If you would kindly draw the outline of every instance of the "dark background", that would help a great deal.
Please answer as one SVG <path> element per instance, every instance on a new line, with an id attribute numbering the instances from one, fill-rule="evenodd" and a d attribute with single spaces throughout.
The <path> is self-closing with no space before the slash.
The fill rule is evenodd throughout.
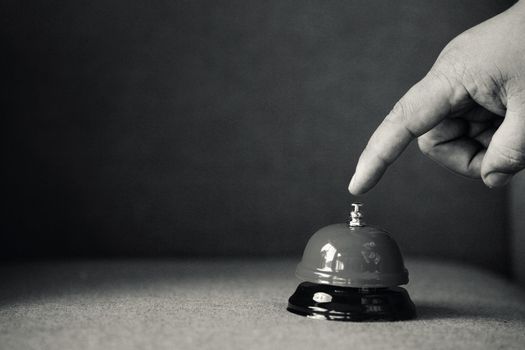
<path id="1" fill-rule="evenodd" d="M 375 6 L 373 1 L 112 1 L 92 0 L 88 1 L 3 1 L 0 7 L 2 20 L 2 55 L 4 59 L 2 135 L 3 203 L 1 226 L 0 257 L 4 259 L 89 256 L 233 256 L 300 255 L 309 236 L 320 226 L 345 220 L 351 198 L 346 189 L 358 157 L 374 129 L 398 98 L 426 73 L 445 44 L 457 34 L 509 7 L 510 1 L 473 0 L 455 1 L 391 1 Z M 455 176 L 421 155 L 413 144 L 371 193 L 363 197 L 368 221 L 391 230 L 405 254 L 460 259 L 506 273 L 509 265 L 505 190 L 489 190 L 480 182 Z"/>

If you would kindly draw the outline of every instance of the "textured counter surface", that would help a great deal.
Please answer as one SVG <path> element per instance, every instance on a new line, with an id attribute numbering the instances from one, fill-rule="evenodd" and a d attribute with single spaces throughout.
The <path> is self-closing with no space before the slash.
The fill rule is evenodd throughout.
<path id="1" fill-rule="evenodd" d="M 193 349 L 340 349 L 420 349 L 425 348 L 470 349 L 525 348 L 525 293 L 496 275 L 466 266 L 420 260 L 406 261 L 412 277 L 408 289 L 418 309 L 419 320 L 390 323 L 348 323 L 311 320 L 285 312 L 287 299 L 297 285 L 293 273 L 295 261 L 256 260 L 252 261 L 225 261 L 131 260 L 127 261 L 103 261 L 27 263 L 4 263 L 0 268 L 2 281 L 0 291 L 0 349 Z"/>

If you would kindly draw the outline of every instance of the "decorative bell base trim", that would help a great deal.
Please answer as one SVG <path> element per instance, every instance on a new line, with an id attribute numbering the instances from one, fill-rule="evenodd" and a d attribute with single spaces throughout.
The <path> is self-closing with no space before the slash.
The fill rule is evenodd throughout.
<path id="1" fill-rule="evenodd" d="M 342 321 L 395 321 L 412 319 L 416 317 L 416 309 L 406 290 L 400 287 L 380 288 L 360 288 L 342 287 L 306 282 L 302 282 L 297 288 L 294 294 L 290 297 L 287 310 L 293 313 L 311 318 L 318 319 Z"/>

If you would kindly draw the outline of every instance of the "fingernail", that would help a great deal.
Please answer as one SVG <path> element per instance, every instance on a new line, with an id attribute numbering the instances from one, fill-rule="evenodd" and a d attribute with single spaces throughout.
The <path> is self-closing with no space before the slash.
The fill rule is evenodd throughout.
<path id="1" fill-rule="evenodd" d="M 509 182 L 512 176 L 513 175 L 497 172 L 493 172 L 491 173 L 490 173 L 485 177 L 484 182 L 490 187 L 499 187 L 503 186 Z"/>

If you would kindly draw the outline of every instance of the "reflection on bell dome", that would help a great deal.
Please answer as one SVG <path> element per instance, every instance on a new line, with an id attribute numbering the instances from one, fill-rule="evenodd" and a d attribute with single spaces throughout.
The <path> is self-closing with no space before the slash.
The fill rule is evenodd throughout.
<path id="1" fill-rule="evenodd" d="M 364 249 L 360 252 L 366 265 L 365 270 L 373 272 L 379 272 L 380 268 L 381 256 L 379 252 L 375 249 L 376 245 L 374 241 L 363 244 Z"/>
<path id="2" fill-rule="evenodd" d="M 326 243 L 321 249 L 320 253 L 322 257 L 322 262 L 321 262 L 324 266 L 319 269 L 325 271 L 338 271 L 344 269 L 344 262 L 339 259 L 342 255 L 339 253 L 337 253 L 337 249 L 330 243 Z"/>
<path id="3" fill-rule="evenodd" d="M 297 268 L 296 274 L 301 280 L 316 283 L 353 287 L 385 287 L 402 285 L 408 283 L 408 273 L 406 269 L 398 246 L 388 232 L 372 226 L 364 226 L 350 227 L 345 224 L 333 224 L 325 227 L 317 231 L 309 240 L 304 251 L 302 259 Z"/>

